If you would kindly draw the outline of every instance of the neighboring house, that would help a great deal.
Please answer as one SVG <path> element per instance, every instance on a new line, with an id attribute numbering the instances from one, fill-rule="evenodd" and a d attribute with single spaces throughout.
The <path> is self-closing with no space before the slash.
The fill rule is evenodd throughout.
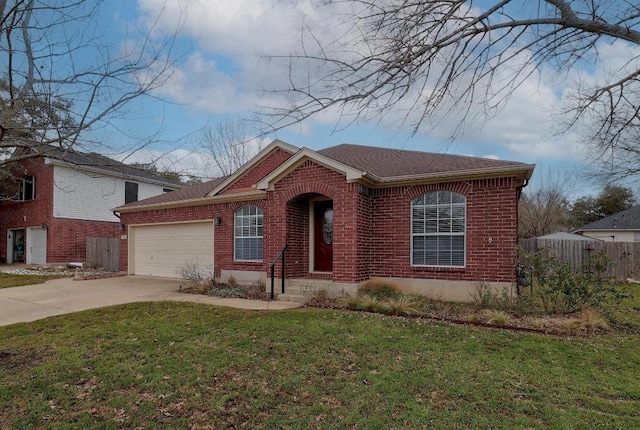
<path id="1" fill-rule="evenodd" d="M 85 262 L 86 237 L 118 238 L 125 233 L 119 219 L 111 209 L 117 206 L 165 193 L 181 187 L 153 173 L 126 165 L 98 154 L 67 151 L 52 147 L 47 149 L 47 155 L 19 161 L 22 178 L 16 184 L 14 192 L 0 200 L 0 258 L 8 263 L 20 262 L 34 264 Z"/>
<path id="2" fill-rule="evenodd" d="M 592 242 L 596 241 L 599 242 L 602 240 L 588 236 L 571 233 L 565 232 L 557 232 L 551 234 L 540 236 L 533 239 L 540 240 L 564 240 L 575 241 Z"/>
<path id="3" fill-rule="evenodd" d="M 609 242 L 640 242 L 640 206 L 633 206 L 633 207 L 580 227 L 574 232 Z"/>
<path id="4" fill-rule="evenodd" d="M 128 231 L 128 239 L 121 242 L 121 268 L 130 274 L 175 277 L 184 263 L 197 264 L 215 271 L 216 276 L 224 279 L 232 275 L 239 281 L 265 279 L 269 276 L 269 267 L 286 246 L 285 275 L 287 285 L 310 285 L 322 279 L 334 289 L 353 292 L 359 283 L 374 278 L 390 280 L 405 290 L 458 300 L 469 300 L 471 293 L 482 281 L 497 286 L 510 285 L 514 278 L 513 259 L 517 244 L 518 198 L 534 170 L 534 165 L 489 159 L 343 144 L 317 151 L 301 148 L 276 140 L 231 176 L 116 208 Z M 282 278 L 279 259 L 274 278 Z"/>

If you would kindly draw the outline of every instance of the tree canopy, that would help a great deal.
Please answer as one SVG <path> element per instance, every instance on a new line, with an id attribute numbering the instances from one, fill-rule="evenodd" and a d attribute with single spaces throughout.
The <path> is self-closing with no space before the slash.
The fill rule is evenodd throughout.
<path id="1" fill-rule="evenodd" d="M 114 29 L 105 27 L 100 19 L 104 3 L 86 0 L 0 0 L 0 168 L 6 175 L 8 163 L 46 154 L 51 146 L 70 150 L 89 151 L 111 148 L 112 142 L 97 140 L 91 137 L 90 132 L 112 124 L 115 119 L 126 115 L 125 107 L 135 99 L 149 95 L 166 81 L 172 71 L 174 35 L 152 37 L 153 18 L 149 29 L 130 28 L 121 41 L 113 39 Z M 141 142 L 133 142 L 128 150 L 134 150 Z"/>
<path id="2" fill-rule="evenodd" d="M 288 65 L 290 87 L 279 89 L 288 95 L 289 105 L 267 110 L 268 122 L 275 129 L 286 127 L 329 110 L 337 111 L 344 126 L 354 122 L 383 118 L 400 113 L 404 116 L 403 126 L 411 129 L 414 134 L 437 127 L 440 119 L 456 114 L 461 116 L 460 128 L 467 121 L 484 120 L 499 111 L 519 86 L 542 70 L 555 69 L 560 82 L 571 69 L 592 67 L 596 59 L 616 42 L 630 47 L 627 60 L 620 64 L 607 64 L 608 70 L 604 78 L 576 80 L 564 97 L 567 102 L 560 131 L 581 131 L 590 145 L 590 155 L 606 169 L 610 179 L 632 175 L 640 171 L 640 106 L 637 96 L 640 92 L 640 15 L 637 1 L 623 0 L 492 0 L 428 0 L 422 1 L 390 0 L 375 2 L 368 0 L 322 0 L 319 4 L 337 6 L 343 13 L 335 19 L 335 39 L 329 42 L 315 35 L 312 27 L 304 28 L 301 47 L 297 55 L 281 57 Z"/>

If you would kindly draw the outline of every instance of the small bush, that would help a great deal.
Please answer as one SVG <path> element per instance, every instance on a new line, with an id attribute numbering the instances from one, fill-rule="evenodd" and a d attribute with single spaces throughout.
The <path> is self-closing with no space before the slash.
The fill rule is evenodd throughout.
<path id="1" fill-rule="evenodd" d="M 544 312 L 550 314 L 571 314 L 588 308 L 595 307 L 603 309 L 619 303 L 625 298 L 612 278 L 606 275 L 612 263 L 610 259 L 603 250 L 591 256 L 589 270 L 585 273 L 575 273 L 572 267 L 568 263 L 561 261 L 547 250 L 543 249 L 530 256 L 522 256 L 529 262 L 532 269 L 533 296 L 532 300 L 541 307 Z"/>
<path id="2" fill-rule="evenodd" d="M 585 309 L 581 313 L 579 317 L 570 319 L 565 322 L 564 326 L 575 332 L 585 331 L 591 333 L 597 330 L 609 329 L 609 326 L 605 319 L 601 316 L 599 312 L 593 309 Z"/>
<path id="3" fill-rule="evenodd" d="M 214 277 L 215 271 L 211 266 L 198 261 L 188 261 L 183 263 L 177 271 L 178 276 L 186 281 L 188 286 L 201 294 L 206 294 L 215 286 Z"/>
<path id="4" fill-rule="evenodd" d="M 399 298 L 402 294 L 395 285 L 387 282 L 375 281 L 368 281 L 359 286 L 358 291 L 358 295 L 365 295 L 376 299 L 380 301 L 387 299 L 395 299 Z"/>
<path id="5" fill-rule="evenodd" d="M 389 299 L 385 302 L 392 314 L 399 315 L 410 316 L 419 314 L 421 312 L 417 306 L 417 302 L 414 298 L 410 296 L 403 295 L 399 297 L 394 299 Z"/>
<path id="6" fill-rule="evenodd" d="M 210 280 L 202 280 L 198 281 L 194 281 L 190 283 L 190 286 L 199 294 L 208 294 L 209 292 L 212 288 L 212 281 Z"/>
<path id="7" fill-rule="evenodd" d="M 226 283 L 227 285 L 232 288 L 236 288 L 239 286 L 238 282 L 233 275 L 231 275 L 227 278 Z"/>
<path id="8" fill-rule="evenodd" d="M 523 295 L 517 295 L 513 294 L 513 290 L 505 286 L 499 293 L 486 282 L 480 282 L 477 286 L 475 291 L 471 293 L 472 301 L 474 305 L 479 309 L 486 309 L 507 310 L 517 315 L 524 315 L 534 313 L 533 305 L 529 296 Z"/>
<path id="9" fill-rule="evenodd" d="M 482 312 L 482 314 L 488 324 L 500 325 L 503 326 L 508 325 L 511 320 L 510 316 L 507 312 L 500 310 L 495 310 L 487 309 Z"/>

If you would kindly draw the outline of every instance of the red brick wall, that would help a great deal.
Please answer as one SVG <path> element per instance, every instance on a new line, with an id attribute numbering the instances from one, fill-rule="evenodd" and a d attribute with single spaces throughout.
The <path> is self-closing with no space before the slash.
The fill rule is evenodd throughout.
<path id="1" fill-rule="evenodd" d="M 292 156 L 292 154 L 277 147 L 262 161 L 239 178 L 220 194 L 228 194 L 237 191 L 250 189 L 263 178 L 274 170 L 285 161 Z"/>
<path id="2" fill-rule="evenodd" d="M 44 166 L 44 160 L 40 158 L 25 160 L 20 163 L 24 172 L 24 176 L 34 176 L 36 181 L 35 192 L 35 199 L 30 201 L 22 202 L 10 202 L 4 201 L 0 203 L 0 255 L 6 258 L 7 244 L 7 230 L 41 226 L 50 222 L 52 207 L 53 179 L 53 166 Z M 47 237 L 48 241 L 51 234 L 50 230 Z M 27 242 L 24 247 L 28 246 Z"/>
<path id="3" fill-rule="evenodd" d="M 89 221 L 73 219 L 52 218 L 50 222 L 47 234 L 47 263 L 86 262 L 86 237 L 109 238 L 119 237 L 125 232 L 120 230 L 120 224 L 111 222 Z"/>
<path id="4" fill-rule="evenodd" d="M 214 263 L 216 267 L 216 276 L 220 276 L 221 269 L 230 270 L 242 270 L 255 271 L 266 270 L 265 260 L 261 262 L 233 262 L 234 254 L 234 211 L 245 205 L 255 205 L 264 209 L 266 205 L 263 200 L 252 200 L 254 201 L 213 204 L 199 206 L 156 210 L 143 212 L 125 213 L 121 214 L 121 220 L 127 227 L 132 225 L 143 224 L 209 220 L 220 217 L 222 221 L 220 225 L 215 225 L 214 238 L 215 243 L 214 252 Z M 126 271 L 128 266 L 128 240 L 122 240 L 120 251 L 120 266 L 122 271 Z"/>
<path id="5" fill-rule="evenodd" d="M 34 200 L 23 202 L 1 202 L 0 207 L 0 255 L 6 258 L 7 240 L 6 230 L 47 225 L 47 263 L 84 262 L 86 257 L 86 237 L 120 237 L 119 223 L 70 219 L 61 219 L 52 217 L 53 203 L 53 165 L 44 165 L 44 159 L 36 158 L 20 163 L 26 174 L 36 177 L 36 191 Z"/>
<path id="6" fill-rule="evenodd" d="M 222 225 L 216 226 L 214 251 L 217 274 L 222 270 L 268 270 L 268 266 L 279 253 L 286 242 L 290 246 L 287 256 L 287 276 L 305 276 L 309 269 L 309 199 L 323 195 L 334 200 L 334 245 L 333 280 L 339 282 L 360 282 L 373 276 L 499 282 L 508 282 L 513 280 L 513 259 L 517 238 L 517 201 L 516 181 L 512 178 L 494 179 L 378 189 L 371 190 L 359 184 L 347 184 L 343 175 L 308 160 L 278 182 L 264 201 L 240 202 L 153 211 L 141 213 L 122 214 L 122 220 L 126 225 L 211 219 L 218 216 L 222 217 Z M 412 267 L 410 257 L 411 242 L 410 203 L 413 198 L 429 190 L 449 190 L 466 195 L 467 201 L 466 267 L 461 268 Z M 246 204 L 255 204 L 264 209 L 264 260 L 260 263 L 233 262 L 233 211 Z M 126 271 L 127 253 L 127 241 L 122 241 L 122 268 Z"/>
<path id="7" fill-rule="evenodd" d="M 517 211 L 516 184 L 514 178 L 505 178 L 464 182 L 459 182 L 374 190 L 372 202 L 371 259 L 371 276 L 477 281 L 484 280 L 491 282 L 511 282 L 514 275 L 513 260 L 517 239 Z M 411 246 L 410 207 L 411 199 L 429 190 L 448 190 L 464 194 L 467 200 L 466 268 L 417 267 L 411 266 L 410 253 Z"/>
<path id="8" fill-rule="evenodd" d="M 333 273 L 332 280 L 340 282 L 357 282 L 365 278 L 359 274 L 356 259 L 358 252 L 357 230 L 358 226 L 358 211 L 353 203 L 358 201 L 360 186 L 356 184 L 347 184 L 343 175 L 311 161 L 307 161 L 279 181 L 275 186 L 275 190 L 268 193 L 267 204 L 267 215 L 265 219 L 265 237 L 276 238 L 265 243 L 265 256 L 268 261 L 272 261 L 278 254 L 284 245 L 287 231 L 286 225 L 293 221 L 287 219 L 286 205 L 290 200 L 306 195 L 320 195 L 328 197 L 333 200 L 334 225 L 333 259 Z M 305 238 L 288 237 L 289 242 L 294 243 Z"/>

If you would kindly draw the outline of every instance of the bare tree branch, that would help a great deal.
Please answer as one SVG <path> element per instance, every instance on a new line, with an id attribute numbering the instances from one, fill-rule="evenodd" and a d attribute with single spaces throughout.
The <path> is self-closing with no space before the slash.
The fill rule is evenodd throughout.
<path id="1" fill-rule="evenodd" d="M 261 107 L 265 122 L 274 130 L 285 128 L 329 110 L 340 114 L 338 123 L 344 124 L 403 115 L 402 126 L 409 126 L 413 134 L 438 127 L 443 119 L 455 115 L 461 120 L 454 134 L 463 129 L 465 122 L 484 121 L 500 111 L 513 93 L 525 80 L 542 70 L 553 67 L 560 73 L 566 73 L 580 66 L 591 67 L 600 54 L 599 49 L 618 41 L 640 48 L 640 8 L 636 2 L 601 0 L 496 0 L 492 1 L 454 0 L 324 0 L 321 6 L 340 7 L 342 14 L 335 17 L 336 28 L 349 28 L 329 42 L 322 42 L 309 25 L 303 29 L 301 51 L 295 55 L 270 58 L 282 61 L 289 70 L 289 87 L 272 90 L 287 95 L 288 105 L 276 107 Z M 563 133 L 592 123 L 595 129 L 584 139 L 594 144 L 596 152 L 617 152 L 629 138 L 629 127 L 639 126 L 638 103 L 640 91 L 640 50 L 636 50 L 624 65 L 613 65 L 609 77 L 583 82 L 573 92 Z"/>
<path id="2" fill-rule="evenodd" d="M 91 133 L 100 128 L 108 126 L 126 115 L 125 108 L 135 99 L 150 96 L 170 78 L 174 65 L 181 59 L 174 54 L 175 33 L 163 35 L 155 30 L 153 20 L 150 28 L 137 29 L 137 33 L 124 34 L 120 40 L 113 40 L 113 28 L 106 28 L 100 18 L 102 3 L 88 0 L 0 0 L 0 168 L 15 161 L 47 154 L 47 149 L 52 145 L 58 148 L 84 150 L 114 150 L 110 142 L 96 142 Z M 132 142 L 129 150 L 134 150 L 140 142 Z"/>

